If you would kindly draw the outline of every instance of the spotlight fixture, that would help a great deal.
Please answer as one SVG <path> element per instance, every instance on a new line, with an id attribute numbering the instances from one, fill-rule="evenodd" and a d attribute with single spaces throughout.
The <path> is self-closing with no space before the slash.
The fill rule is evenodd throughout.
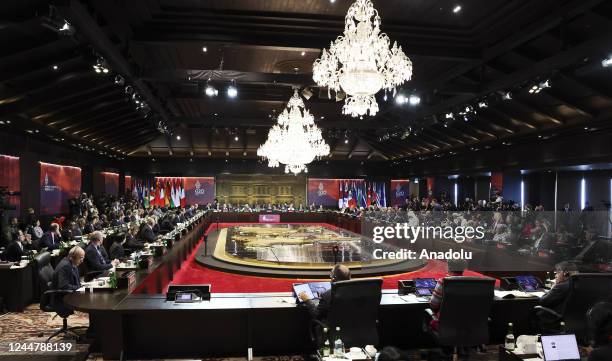
<path id="1" fill-rule="evenodd" d="M 133 93 L 133 87 L 129 85 L 124 88 L 124 90 L 125 94 L 130 95 Z"/>
<path id="2" fill-rule="evenodd" d="M 502 95 L 502 99 L 505 100 L 511 100 L 512 98 L 512 94 L 509 90 L 508 92 L 506 92 Z"/>
<path id="3" fill-rule="evenodd" d="M 178 136 L 177 134 L 176 139 L 180 141 L 181 140 L 181 136 L 179 134 Z"/>
<path id="4" fill-rule="evenodd" d="M 453 11 L 452 9 L 453 13 L 457 14 L 458 13 L 462 10 L 462 7 L 460 5 L 456 5 L 453 9 Z"/>
<path id="5" fill-rule="evenodd" d="M 535 84 L 529 89 L 529 93 L 532 94 L 536 94 L 546 88 L 550 88 L 551 85 L 550 84 L 549 80 L 544 80 L 546 81 L 542 81 L 537 84 Z"/>
<path id="6" fill-rule="evenodd" d="M 419 96 L 412 94 L 414 95 L 410 95 L 408 101 L 410 105 L 415 106 L 419 104 L 421 100 Z"/>
<path id="7" fill-rule="evenodd" d="M 450 113 L 446 113 L 445 116 L 446 119 L 453 119 L 454 117 L 454 115 L 451 111 Z"/>
<path id="8" fill-rule="evenodd" d="M 238 91 L 236 87 L 232 85 L 227 88 L 227 93 L 228 97 L 233 98 L 234 98 L 238 95 Z"/>
<path id="9" fill-rule="evenodd" d="M 202 52 L 206 53 L 207 51 L 207 47 L 205 46 L 203 47 L 202 48 Z"/>
<path id="10" fill-rule="evenodd" d="M 211 85 L 207 85 L 205 89 L 205 94 L 210 97 L 217 96 L 218 94 L 218 90 L 212 86 Z"/>
<path id="11" fill-rule="evenodd" d="M 58 27 L 58 30 L 59 34 L 69 36 L 74 34 L 76 32 L 75 31 L 74 27 L 67 21 L 65 19 L 61 26 Z"/>
<path id="12" fill-rule="evenodd" d="M 606 58 L 602 60 L 602 66 L 604 67 L 608 67 L 612 65 L 612 55 L 611 55 Z"/>
<path id="13" fill-rule="evenodd" d="M 53 65 L 52 68 L 53 70 L 57 70 L 60 68 L 56 65 Z"/>
<path id="14" fill-rule="evenodd" d="M 349 143 L 349 139 L 347 138 L 345 138 L 344 143 L 347 144 Z"/>
<path id="15" fill-rule="evenodd" d="M 485 101 L 481 101 L 479 102 L 478 103 L 478 108 L 487 108 L 488 106 L 487 102 Z"/>
<path id="16" fill-rule="evenodd" d="M 125 81 L 125 79 L 120 75 L 116 75 L 114 81 L 116 85 L 124 85 Z"/>
<path id="17" fill-rule="evenodd" d="M 402 94 L 398 94 L 395 98 L 396 103 L 402 105 L 400 104 L 405 104 L 407 102 L 407 98 Z"/>
<path id="18" fill-rule="evenodd" d="M 306 52 L 305 54 L 305 51 L 302 51 L 301 54 L 301 56 L 305 56 Z"/>
<path id="19" fill-rule="evenodd" d="M 103 74 L 107 74 L 109 71 L 109 69 L 107 65 L 106 66 L 106 62 L 103 57 L 98 57 L 96 64 L 95 64 L 92 66 L 96 73 Z"/>

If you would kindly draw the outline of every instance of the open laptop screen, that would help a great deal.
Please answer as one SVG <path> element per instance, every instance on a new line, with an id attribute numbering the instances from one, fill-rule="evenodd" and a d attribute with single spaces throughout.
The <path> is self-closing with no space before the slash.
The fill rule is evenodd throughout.
<path id="1" fill-rule="evenodd" d="M 580 357 L 576 339 L 574 334 L 567 334 L 563 335 L 559 335 L 541 336 L 542 345 L 544 357 L 544 360 L 549 361 L 559 361 L 580 360 Z"/>

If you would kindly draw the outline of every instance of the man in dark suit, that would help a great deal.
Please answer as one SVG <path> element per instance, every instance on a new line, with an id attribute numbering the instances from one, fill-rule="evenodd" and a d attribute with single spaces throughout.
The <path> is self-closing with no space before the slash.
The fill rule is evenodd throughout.
<path id="1" fill-rule="evenodd" d="M 576 264 L 565 261 L 558 263 L 555 267 L 555 284 L 552 289 L 545 294 L 540 299 L 540 305 L 553 310 L 558 313 L 563 313 L 566 299 L 569 292 L 569 277 L 578 273 Z"/>
<path id="2" fill-rule="evenodd" d="M 107 253 L 102 244 L 104 238 L 102 233 L 98 231 L 94 231 L 90 236 L 90 241 L 88 245 L 85 250 L 85 261 L 87 268 L 88 272 L 104 271 L 108 270 L 114 267 L 114 266 L 120 262 L 117 260 L 110 261 Z"/>
<path id="3" fill-rule="evenodd" d="M 140 231 L 140 239 L 145 242 L 153 242 L 157 239 L 153 231 L 153 226 L 154 222 L 152 218 L 147 218 L 147 219 L 144 225 Z"/>
<path id="4" fill-rule="evenodd" d="M 83 261 L 86 253 L 79 246 L 75 246 L 69 251 L 68 256 L 61 260 L 54 271 L 53 278 L 53 289 L 64 290 L 76 290 L 81 287 L 80 278 L 78 267 Z"/>
<path id="5" fill-rule="evenodd" d="M 41 247 L 46 247 L 48 251 L 51 251 L 58 248 L 61 241 L 61 234 L 59 229 L 59 225 L 56 223 L 51 223 L 49 231 L 44 233 L 39 243 Z"/>
<path id="6" fill-rule="evenodd" d="M 321 319 L 321 320 L 326 318 L 330 307 L 331 297 L 331 288 L 319 296 L 319 299 L 309 299 L 305 292 L 301 292 L 298 296 L 304 302 L 313 318 Z M 331 282 L 332 284 L 337 281 L 343 281 L 351 279 L 350 269 L 346 265 L 336 264 L 330 274 Z"/>
<path id="7" fill-rule="evenodd" d="M 26 240 L 24 233 L 20 229 L 13 235 L 14 239 L 7 247 L 5 253 L 6 260 L 12 262 L 19 262 L 24 254 L 25 254 L 26 248 L 25 242 Z"/>

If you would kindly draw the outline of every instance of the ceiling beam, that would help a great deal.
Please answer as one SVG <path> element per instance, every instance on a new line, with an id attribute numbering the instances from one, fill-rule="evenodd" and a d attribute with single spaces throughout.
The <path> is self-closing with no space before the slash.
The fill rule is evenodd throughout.
<path id="1" fill-rule="evenodd" d="M 269 128 L 276 124 L 276 120 L 271 118 L 264 117 L 258 118 L 239 118 L 219 116 L 213 116 L 211 117 L 170 117 L 170 124 L 189 124 L 200 125 L 204 127 L 260 127 Z M 395 125 L 390 123 L 372 119 L 356 120 L 347 120 L 347 117 L 342 117 L 343 120 L 333 120 L 326 117 L 325 119 L 316 121 L 317 126 L 324 129 L 390 129 Z"/>
<path id="2" fill-rule="evenodd" d="M 295 85 L 302 86 L 314 84 L 310 70 L 306 74 L 300 73 L 296 74 L 251 72 L 245 71 L 209 69 L 148 69 L 143 72 L 139 79 L 152 82 L 182 82 L 195 81 L 206 82 L 210 80 L 213 85 L 216 82 L 229 82 L 234 81 L 238 83 L 267 84 L 273 84 L 281 86 L 291 86 Z M 299 69 L 300 72 L 304 69 Z"/>
<path id="3" fill-rule="evenodd" d="M 105 59 L 114 72 L 121 74 L 134 88 L 154 111 L 160 115 L 163 119 L 167 119 L 168 115 L 159 101 L 152 93 L 146 84 L 136 76 L 136 73 L 131 66 L 112 41 L 107 36 L 104 30 L 101 28 L 82 3 L 76 0 L 68 0 L 66 4 L 58 4 L 57 8 L 62 16 L 70 22 L 78 31 L 79 36 L 83 36 Z M 153 127 L 156 125 L 151 122 Z"/>

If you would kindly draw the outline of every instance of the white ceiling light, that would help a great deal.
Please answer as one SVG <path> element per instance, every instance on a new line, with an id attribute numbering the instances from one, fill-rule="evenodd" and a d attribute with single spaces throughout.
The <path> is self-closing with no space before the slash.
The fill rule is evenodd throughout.
<path id="1" fill-rule="evenodd" d="M 236 87 L 232 85 L 227 88 L 227 94 L 230 98 L 234 98 L 238 95 L 238 91 Z"/>
<path id="2" fill-rule="evenodd" d="M 415 95 L 410 95 L 410 96 L 408 100 L 409 104 L 415 106 L 419 104 L 421 100 L 419 96 Z"/>
<path id="3" fill-rule="evenodd" d="M 610 55 L 610 56 L 602 60 L 602 66 L 604 67 L 608 67 L 612 65 L 612 55 Z"/>
<path id="4" fill-rule="evenodd" d="M 462 10 L 462 7 L 460 5 L 456 5 L 453 9 L 453 13 L 457 14 L 458 13 Z"/>
<path id="5" fill-rule="evenodd" d="M 313 63 L 313 79 L 319 86 L 323 86 L 336 92 L 342 91 L 347 94 L 342 113 L 356 117 L 368 114 L 373 117 L 378 111 L 378 105 L 374 95 L 382 89 L 393 90 L 398 86 L 412 78 L 412 64 L 410 60 L 395 42 L 390 49 L 390 38 L 385 34 L 380 32 L 381 19 L 371 0 L 357 0 L 350 7 L 345 18 L 345 26 L 344 33 L 335 40 L 328 49 L 323 49 L 321 57 Z"/>

